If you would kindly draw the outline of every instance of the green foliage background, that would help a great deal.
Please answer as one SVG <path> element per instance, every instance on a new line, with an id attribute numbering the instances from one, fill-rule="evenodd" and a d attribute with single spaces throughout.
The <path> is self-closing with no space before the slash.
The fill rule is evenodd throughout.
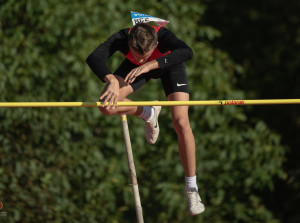
<path id="1" fill-rule="evenodd" d="M 248 93 L 237 87 L 240 79 L 247 75 L 247 66 L 235 63 L 227 52 L 210 44 L 223 33 L 203 20 L 209 7 L 213 7 L 208 1 L 154 0 L 150 2 L 111 0 L 62 1 L 10 0 L 0 2 L 0 59 L 0 101 L 97 101 L 103 85 L 85 64 L 86 56 L 110 35 L 122 28 L 131 26 L 130 10 L 157 16 L 171 21 L 167 27 L 194 49 L 194 59 L 187 63 L 191 94 L 191 100 L 243 99 Z M 0 221 L 9 222 L 134 222 L 136 218 L 119 116 L 104 116 L 95 108 L 0 108 L 0 199 L 4 204 L 3 211 L 8 212 L 6 217 L 0 217 Z M 194 217 L 188 215 L 184 191 L 184 174 L 177 150 L 176 135 L 172 126 L 169 108 L 164 108 L 160 117 L 161 135 L 155 146 L 146 144 L 143 122 L 135 117 L 129 117 L 129 125 L 137 172 L 145 222 L 262 222 L 275 223 L 280 221 L 265 204 L 262 192 L 274 190 L 274 179 L 286 179 L 287 175 L 282 166 L 286 158 L 287 147 L 282 145 L 280 135 L 271 130 L 263 120 L 250 115 L 253 108 L 229 106 L 225 107 L 190 107 L 191 124 L 194 131 L 197 148 L 197 173 L 200 192 L 208 210 L 202 215 Z M 160 81 L 154 80 L 130 98 L 136 100 L 165 100 Z M 123 58 L 120 54 L 108 61 L 111 68 L 115 69 Z"/>

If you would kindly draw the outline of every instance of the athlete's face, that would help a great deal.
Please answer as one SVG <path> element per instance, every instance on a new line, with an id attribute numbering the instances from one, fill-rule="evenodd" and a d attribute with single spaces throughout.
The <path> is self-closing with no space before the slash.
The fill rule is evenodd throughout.
<path id="1" fill-rule="evenodd" d="M 140 54 L 134 50 L 130 47 L 130 49 L 132 53 L 132 54 L 136 60 L 139 64 L 144 64 L 146 61 L 147 63 L 147 61 L 152 54 L 156 47 L 156 45 L 154 48 L 148 51 L 143 54 Z"/>

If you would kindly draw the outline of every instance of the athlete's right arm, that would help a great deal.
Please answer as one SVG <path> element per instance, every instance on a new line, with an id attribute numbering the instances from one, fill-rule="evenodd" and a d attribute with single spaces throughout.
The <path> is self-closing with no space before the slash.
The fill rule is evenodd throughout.
<path id="1" fill-rule="evenodd" d="M 86 60 L 87 63 L 93 72 L 104 82 L 104 77 L 109 74 L 113 74 L 110 70 L 106 65 L 106 61 L 117 51 L 121 51 L 123 53 L 127 54 L 128 48 L 128 29 L 124 29 L 114 34 L 103 43 L 98 46 L 88 57 Z"/>

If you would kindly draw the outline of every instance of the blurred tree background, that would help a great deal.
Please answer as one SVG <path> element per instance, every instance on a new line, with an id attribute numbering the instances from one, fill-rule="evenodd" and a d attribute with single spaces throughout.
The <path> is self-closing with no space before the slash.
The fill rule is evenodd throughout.
<path id="1" fill-rule="evenodd" d="M 85 59 L 99 44 L 116 31 L 131 26 L 130 10 L 157 16 L 172 21 L 166 26 L 194 50 L 194 58 L 187 65 L 192 100 L 279 98 L 299 98 L 299 61 L 300 29 L 299 2 L 276 0 L 271 2 L 251 1 L 207 0 L 186 2 L 179 0 L 154 0 L 150 2 L 111 0 L 62 1 L 12 0 L 0 1 L 0 101 L 97 101 L 103 85 L 85 64 Z M 169 108 L 163 108 L 160 118 L 161 132 L 157 145 L 148 145 L 145 139 L 143 122 L 136 117 L 129 117 L 129 125 L 141 196 L 145 222 L 211 222 L 218 223 L 247 222 L 290 223 L 299 222 L 299 166 L 297 162 L 299 139 L 299 106 L 258 106 L 244 107 L 234 106 L 190 107 L 191 124 L 194 131 L 197 148 L 197 173 L 200 193 L 207 207 L 204 214 L 192 218 L 188 214 L 184 191 L 184 175 L 177 150 L 176 135 L 172 127 Z M 0 112 L 0 199 L 4 205 L 3 211 L 8 212 L 6 217 L 0 216 L 0 222 L 135 222 L 135 211 L 119 117 L 101 115 L 97 108 L 2 108 Z M 153 80 L 130 98 L 137 100 L 166 100 L 159 80 Z M 113 71 L 123 59 L 119 53 L 107 62 Z"/>
<path id="2" fill-rule="evenodd" d="M 260 98 L 264 99 L 271 98 L 300 98 L 300 78 L 299 74 L 300 68 L 300 18 L 299 14 L 300 8 L 300 2 L 296 0 L 289 1 L 287 5 L 283 0 L 265 1 L 249 1 L 227 0 L 223 1 L 213 0 L 208 2 L 209 6 L 202 22 L 216 28 L 222 33 L 222 37 L 214 40 L 212 44 L 216 47 L 221 48 L 230 54 L 230 55 L 237 63 L 242 64 L 246 71 L 243 77 L 238 79 L 238 84 L 239 88 L 243 89 L 247 98 Z M 277 179 L 275 185 L 275 189 L 272 193 L 264 192 L 264 200 L 267 205 L 282 222 L 300 222 L 299 210 L 300 204 L 300 174 L 299 161 L 300 153 L 299 149 L 300 141 L 299 135 L 300 129 L 300 108 L 297 104 L 288 106 L 264 107 L 251 109 L 246 113 L 252 116 L 264 120 L 268 125 L 271 128 L 282 136 L 282 144 L 288 148 L 286 156 L 287 159 L 284 165 L 284 169 L 287 174 L 287 179 L 283 180 Z M 276 203 L 280 203 L 280 205 L 273 205 Z"/>

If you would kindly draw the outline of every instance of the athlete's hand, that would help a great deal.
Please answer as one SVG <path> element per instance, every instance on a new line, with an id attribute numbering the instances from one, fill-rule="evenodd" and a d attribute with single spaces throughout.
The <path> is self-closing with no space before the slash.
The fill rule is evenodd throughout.
<path id="1" fill-rule="evenodd" d="M 131 70 L 127 75 L 124 81 L 128 83 L 129 84 L 133 83 L 136 78 L 140 75 L 144 73 L 146 73 L 150 71 L 149 67 L 146 62 L 145 64 L 142 65 L 138 67 Z"/>
<path id="2" fill-rule="evenodd" d="M 136 78 L 140 75 L 144 73 L 148 73 L 151 70 L 160 68 L 159 67 L 158 62 L 156 60 L 152 60 L 152 61 L 144 63 L 144 64 L 136 68 L 131 70 L 127 75 L 124 81 L 128 83 L 129 84 L 133 83 Z"/>
<path id="3" fill-rule="evenodd" d="M 101 107 L 105 107 L 105 106 L 108 101 L 107 109 L 111 109 L 113 110 L 117 107 L 117 103 L 119 96 L 119 83 L 117 79 L 113 76 L 115 75 L 109 74 L 104 79 L 107 83 L 100 97 L 100 101 L 102 101 L 103 102 L 101 106 Z"/>

